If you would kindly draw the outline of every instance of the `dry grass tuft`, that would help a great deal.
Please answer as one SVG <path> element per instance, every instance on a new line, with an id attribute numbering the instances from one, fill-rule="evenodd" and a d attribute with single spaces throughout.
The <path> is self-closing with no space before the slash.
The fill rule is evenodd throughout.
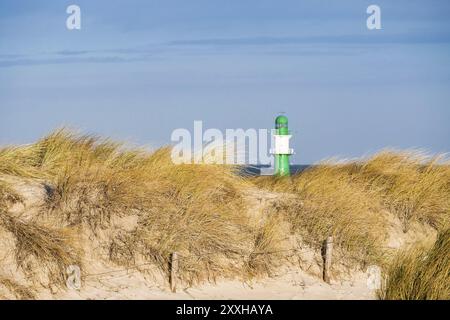
<path id="1" fill-rule="evenodd" d="M 275 204 L 275 210 L 284 214 L 286 218 L 292 226 L 292 230 L 296 235 L 300 235 L 303 241 L 317 250 L 321 249 L 324 240 L 330 235 L 334 236 L 337 247 L 343 251 L 346 257 L 363 264 L 379 261 L 382 254 L 381 248 L 387 235 L 384 218 L 381 212 L 377 194 L 366 185 L 355 181 L 338 166 L 327 164 L 323 164 L 312 168 L 297 176 L 286 179 L 259 182 L 275 191 L 285 194 L 285 199 Z"/>
<path id="2" fill-rule="evenodd" d="M 66 169 L 55 177 L 54 184 L 48 187 L 49 191 L 46 201 L 48 209 L 50 214 L 57 217 L 64 223 L 70 226 L 75 226 L 85 223 L 90 226 L 93 230 L 99 227 L 106 228 L 109 224 L 111 217 L 115 214 L 119 216 L 126 213 L 131 210 L 139 208 L 144 200 L 143 195 L 139 193 L 138 181 L 132 173 L 128 174 L 107 168 L 103 167 L 76 168 Z"/>
<path id="3" fill-rule="evenodd" d="M 13 280 L 9 278 L 4 277 L 0 277 L 0 287 L 2 287 L 8 291 L 10 293 L 17 299 L 22 300 L 35 300 L 36 298 L 36 293 L 30 288 L 26 286 L 20 284 Z"/>
<path id="4" fill-rule="evenodd" d="M 450 300 L 450 229 L 440 233 L 439 237 L 434 245 L 419 244 L 403 252 L 399 253 L 387 271 L 385 283 L 382 289 L 379 293 L 379 298 L 387 300 Z"/>
<path id="5" fill-rule="evenodd" d="M 48 272 L 50 280 L 60 285 L 64 282 L 66 269 L 70 265 L 79 263 L 76 252 L 70 245 L 70 237 L 61 230 L 55 230 L 41 226 L 33 222 L 26 222 L 11 216 L 4 212 L 0 212 L 0 226 L 13 234 L 16 240 L 15 251 L 15 258 L 18 266 L 25 272 L 29 274 L 34 274 L 39 270 L 35 270 L 33 266 L 33 259 L 38 262 L 39 269 L 44 269 Z"/>
<path id="6" fill-rule="evenodd" d="M 370 183 L 373 189 L 377 189 L 382 197 L 384 206 L 390 211 L 394 213 L 402 220 L 405 232 L 409 229 L 410 223 L 414 221 L 429 225 L 438 230 L 445 228 L 450 220 L 450 162 L 443 155 L 431 156 L 423 152 L 413 151 L 398 152 L 384 151 L 370 158 L 366 161 L 354 167 L 351 173 L 361 179 Z"/>
<path id="7" fill-rule="evenodd" d="M 111 240 L 110 257 L 115 263 L 127 265 L 139 257 L 154 263 L 167 273 L 169 255 L 176 250 L 187 257 L 181 267 L 182 278 L 189 283 L 214 277 L 241 274 L 243 262 L 242 256 L 253 250 L 253 229 L 249 227 L 246 218 L 246 202 L 241 191 L 247 184 L 234 173 L 235 167 L 216 165 L 173 165 L 168 147 L 149 154 L 139 150 L 127 150 L 122 145 L 88 135 L 80 136 L 64 130 L 60 130 L 39 141 L 30 155 L 37 158 L 26 162 L 32 164 L 48 182 L 47 209 L 51 216 L 59 218 L 63 225 L 73 227 L 86 224 L 94 231 L 99 227 L 105 229 L 110 227 L 111 218 L 132 215 L 138 216 L 138 226 L 130 232 L 123 233 L 121 237 Z"/>
<path id="8" fill-rule="evenodd" d="M 141 204 L 137 226 L 132 232 L 112 241 L 110 253 L 112 261 L 129 263 L 135 260 L 138 255 L 158 265 L 163 272 L 168 273 L 169 259 L 172 252 L 178 252 L 182 258 L 180 269 L 181 279 L 190 284 L 204 280 L 212 280 L 219 276 L 233 276 L 242 274 L 243 256 L 253 249 L 252 235 L 254 231 L 248 224 L 246 202 L 240 189 L 246 184 L 233 174 L 233 169 L 215 165 L 182 165 L 176 166 L 171 163 L 168 149 L 162 149 L 151 156 L 141 171 L 140 177 L 146 181 L 141 187 L 148 196 Z"/>
<path id="9" fill-rule="evenodd" d="M 19 195 L 16 191 L 13 190 L 9 184 L 5 182 L 0 180 L 0 209 L 6 210 L 7 209 L 9 205 L 19 202 L 23 202 L 23 197 Z"/>
<path id="10" fill-rule="evenodd" d="M 416 151 L 384 151 L 372 157 L 355 161 L 327 161 L 311 168 L 300 174 L 289 179 L 267 178 L 258 178 L 254 180 L 258 186 L 287 195 L 285 201 L 279 202 L 276 209 L 287 215 L 295 233 L 300 234 L 306 242 L 318 248 L 327 235 L 334 235 L 340 248 L 344 249 L 348 257 L 355 258 L 362 263 L 375 262 L 383 259 L 385 254 L 382 249 L 387 235 L 385 210 L 394 213 L 403 223 L 403 231 L 407 232 L 412 222 L 428 225 L 438 230 L 446 229 L 450 220 L 450 162 L 443 156 L 432 156 Z"/>
<path id="11" fill-rule="evenodd" d="M 253 250 L 246 259 L 246 263 L 247 271 L 250 277 L 257 277 L 263 275 L 271 276 L 278 267 L 282 265 L 288 253 L 286 249 L 290 248 L 287 242 L 288 235 L 285 233 L 286 227 L 286 220 L 279 214 L 272 214 L 267 217 L 256 231 L 253 242 L 254 244 Z"/>
<path id="12" fill-rule="evenodd" d="M 190 283 L 212 278 L 220 274 L 239 273 L 232 263 L 240 260 L 240 254 L 245 252 L 250 241 L 251 230 L 248 230 L 243 213 L 232 201 L 219 203 L 216 199 L 218 195 L 213 193 L 204 193 L 201 199 L 187 195 L 175 194 L 160 195 L 159 201 L 153 200 L 153 206 L 140 215 L 136 229 L 120 239 L 121 245 L 114 240 L 110 252 L 114 261 L 130 263 L 139 255 L 150 261 L 155 262 L 164 272 L 168 273 L 168 264 L 171 253 L 178 252 L 184 261 L 180 264 L 182 279 Z M 154 193 L 153 197 L 157 197 Z"/>
<path id="13" fill-rule="evenodd" d="M 37 169 L 39 165 L 38 160 L 36 156 L 36 145 L 26 145 L 28 146 L 12 147 L 6 147 L 0 149 L 0 174 L 5 174 L 17 176 L 28 177 L 36 177 L 39 175 Z"/>

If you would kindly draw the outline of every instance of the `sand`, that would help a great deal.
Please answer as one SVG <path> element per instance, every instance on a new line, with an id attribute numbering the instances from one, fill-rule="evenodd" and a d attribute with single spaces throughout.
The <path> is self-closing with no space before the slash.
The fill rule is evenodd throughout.
<path id="1" fill-rule="evenodd" d="M 83 300 L 87 299 L 102 300 L 133 300 L 137 299 L 152 300 L 371 300 L 376 299 L 375 291 L 368 289 L 366 274 L 358 274 L 354 280 L 340 283 L 335 282 L 330 285 L 326 284 L 316 277 L 306 274 L 300 270 L 292 270 L 292 271 L 250 283 L 245 283 L 236 280 L 230 281 L 221 281 L 216 284 L 206 284 L 193 287 L 179 288 L 176 293 L 172 293 L 167 286 L 158 285 L 153 281 L 147 279 L 140 273 L 126 273 L 104 276 L 100 279 L 87 280 L 79 291 L 75 290 L 68 290 L 49 297 L 55 299 Z"/>

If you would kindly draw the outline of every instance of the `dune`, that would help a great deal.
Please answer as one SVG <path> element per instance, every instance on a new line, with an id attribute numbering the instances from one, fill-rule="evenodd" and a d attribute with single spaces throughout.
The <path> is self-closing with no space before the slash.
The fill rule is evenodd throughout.
<path id="1" fill-rule="evenodd" d="M 31 145 L 0 148 L 0 299 L 324 299 L 366 299 L 389 298 L 382 289 L 368 286 L 368 268 L 375 265 L 383 271 L 384 282 L 390 284 L 389 293 L 396 290 L 391 274 L 404 251 L 415 245 L 448 236 L 450 205 L 450 172 L 448 160 L 440 156 L 430 156 L 414 151 L 384 151 L 370 158 L 344 162 L 326 161 L 290 178 L 248 177 L 238 174 L 239 167 L 213 165 L 176 165 L 171 162 L 169 147 L 149 152 L 97 137 L 59 130 Z M 322 281 L 323 261 L 323 241 L 333 235 L 334 245 L 331 284 Z M 177 292 L 170 291 L 170 280 L 173 275 L 172 257 L 175 252 L 178 256 L 176 274 Z M 438 258 L 446 250 L 436 250 L 437 272 L 448 266 L 448 260 Z M 80 269 L 80 288 L 72 287 L 74 265 Z M 434 286 L 432 298 L 445 298 L 446 287 Z M 439 274 L 440 281 L 448 279 L 448 275 Z M 406 294 L 391 298 L 408 298 Z"/>

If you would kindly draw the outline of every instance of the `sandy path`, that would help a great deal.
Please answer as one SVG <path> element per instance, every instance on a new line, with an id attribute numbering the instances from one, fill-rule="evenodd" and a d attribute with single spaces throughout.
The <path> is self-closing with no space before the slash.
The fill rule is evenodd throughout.
<path id="1" fill-rule="evenodd" d="M 356 280 L 328 285 L 315 277 L 308 275 L 299 270 L 295 270 L 266 279 L 249 283 L 243 283 L 239 281 L 222 281 L 217 284 L 206 284 L 190 288 L 180 289 L 177 293 L 173 293 L 165 286 L 159 286 L 147 279 L 140 273 L 125 274 L 117 276 L 106 276 L 101 279 L 87 280 L 80 291 L 69 290 L 48 298 L 63 299 L 98 299 L 102 300 L 117 299 L 125 299 L 129 300 L 140 299 L 176 300 L 180 299 L 193 300 L 293 300 L 370 300 L 376 298 L 375 293 L 367 287 L 365 275 L 361 273 Z"/>

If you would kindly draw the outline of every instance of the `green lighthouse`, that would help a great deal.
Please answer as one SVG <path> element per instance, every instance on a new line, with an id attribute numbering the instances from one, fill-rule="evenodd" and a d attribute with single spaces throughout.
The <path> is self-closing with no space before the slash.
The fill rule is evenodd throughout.
<path id="1" fill-rule="evenodd" d="M 275 157 L 275 176 L 290 176 L 290 166 L 289 157 L 295 152 L 289 147 L 289 142 L 292 136 L 290 134 L 288 126 L 288 119 L 285 115 L 281 115 L 276 118 L 275 123 L 275 130 L 274 139 L 275 147 L 272 152 Z"/>

